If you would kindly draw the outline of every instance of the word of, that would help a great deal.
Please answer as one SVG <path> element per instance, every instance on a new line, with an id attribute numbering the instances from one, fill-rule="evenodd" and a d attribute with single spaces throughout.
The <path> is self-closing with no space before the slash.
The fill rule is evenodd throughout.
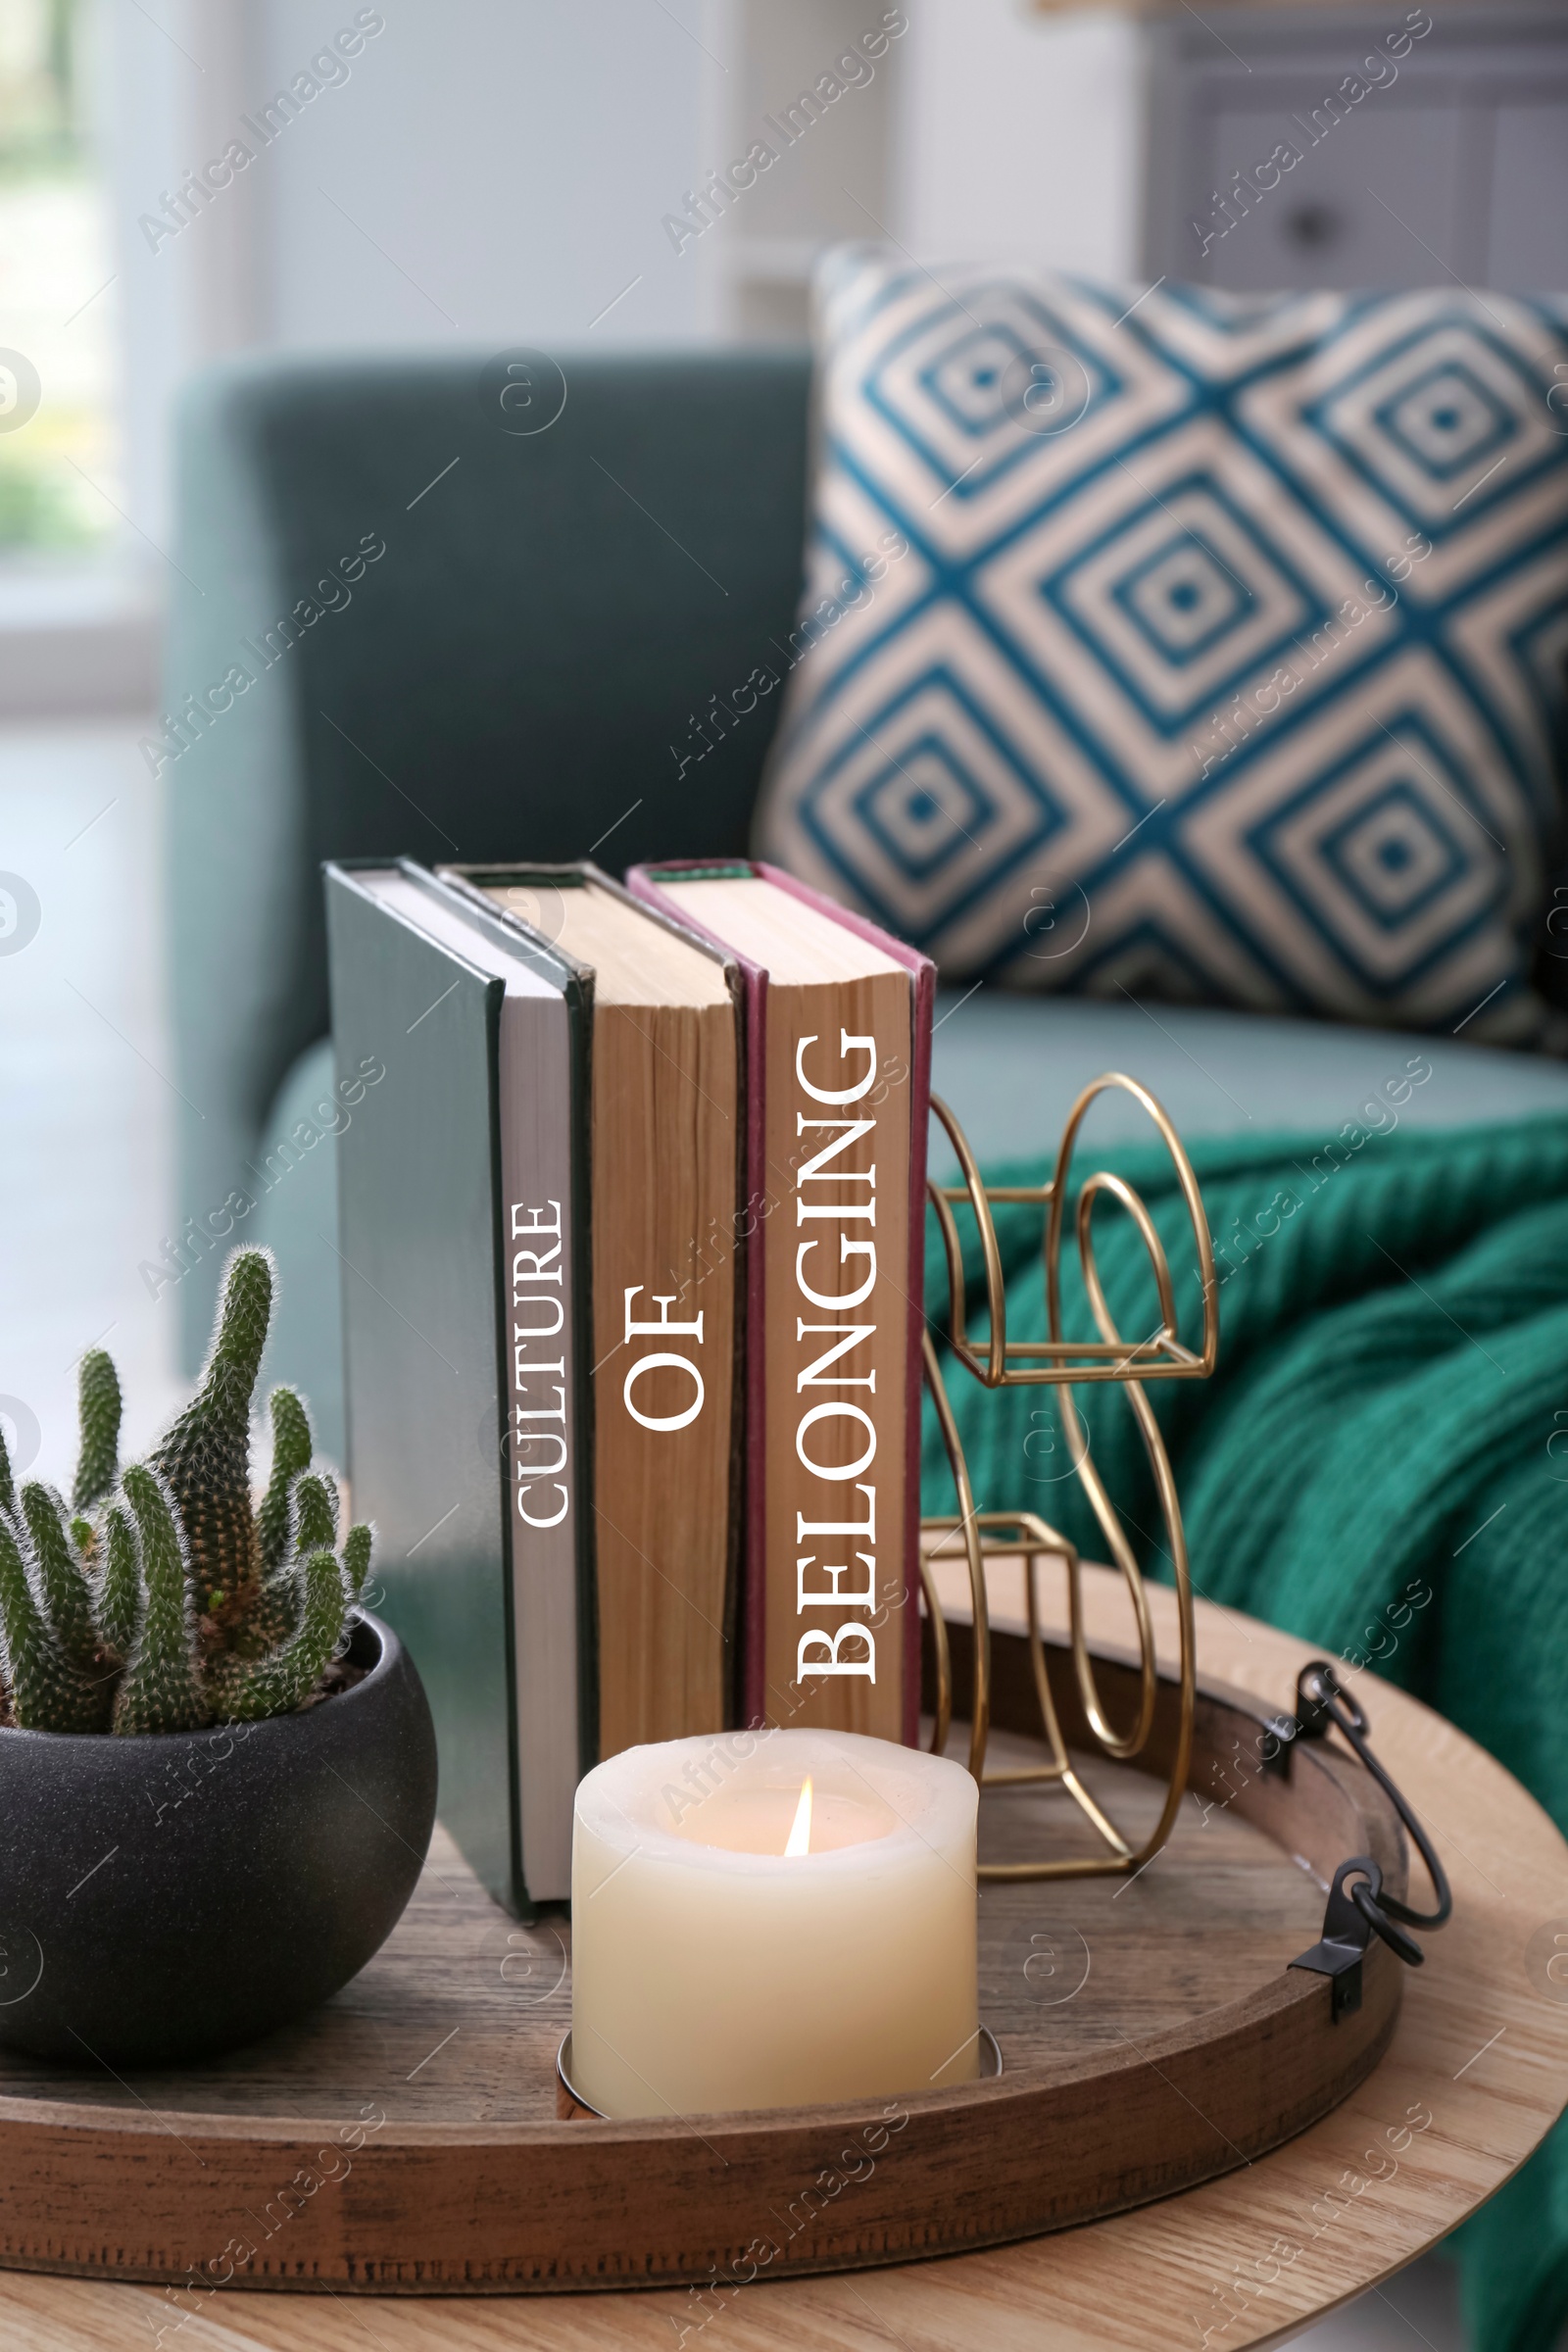
<path id="1" fill-rule="evenodd" d="M 639 1356 L 624 1375 L 623 1400 L 630 1415 L 642 1426 L 656 1432 L 675 1431 L 689 1426 L 700 1415 L 707 1394 L 702 1370 L 685 1354 L 677 1351 L 656 1351 Z M 704 1344 L 704 1310 L 699 1310 L 694 1320 L 672 1323 L 667 1310 L 676 1302 L 676 1294 L 655 1295 L 653 1302 L 661 1307 L 660 1318 L 640 1320 L 633 1317 L 632 1302 L 642 1295 L 643 1286 L 630 1286 L 624 1292 L 624 1344 L 629 1347 L 636 1338 L 673 1335 L 692 1339 L 699 1348 Z M 691 1400 L 681 1410 L 659 1416 L 645 1413 L 633 1397 L 638 1381 L 648 1372 L 662 1368 L 684 1373 L 694 1385 Z"/>
<path id="2" fill-rule="evenodd" d="M 1337 612 L 1298 649 L 1306 659 L 1302 668 L 1291 663 L 1277 668 L 1268 680 L 1246 697 L 1236 695 L 1229 710 L 1214 714 L 1208 726 L 1222 738 L 1218 750 L 1194 743 L 1194 759 L 1200 760 L 1200 781 L 1233 753 L 1252 733 L 1252 713 L 1267 719 L 1279 711 L 1283 701 L 1351 641 L 1353 632 L 1373 612 L 1389 610 L 1397 600 L 1396 590 L 1374 594 L 1373 580 L 1362 582 L 1370 602 L 1364 606 L 1354 595 L 1343 600 Z M 1420 547 L 1420 553 L 1405 553 L 1383 560 L 1394 578 L 1403 581 L 1412 567 L 1432 555 L 1432 544 L 1420 534 L 1412 534 L 1403 542 L 1406 552 Z"/>
<path id="3" fill-rule="evenodd" d="M 339 2127 L 336 2139 L 318 2151 L 314 2163 L 321 2168 L 319 2178 L 310 2165 L 298 2168 L 289 2180 L 262 2209 L 268 2223 L 260 2242 L 266 2244 L 295 2217 L 322 2187 L 344 2180 L 353 2170 L 351 2156 L 338 2170 L 327 2167 L 329 2155 L 335 2169 L 339 2158 L 361 2151 L 368 2137 L 385 2126 L 386 2114 L 373 2102 L 366 2102 L 360 2110 L 361 2122 Z M 165 2286 L 167 2308 L 179 2314 L 172 2325 L 166 2321 L 154 2328 L 155 2352 L 203 2309 L 195 2297 L 210 2297 L 233 2280 L 237 2271 L 255 2261 L 259 2246 L 243 2236 L 231 2236 L 221 2253 L 203 2263 L 187 2265 L 188 2284 Z M 191 2298 L 182 2309 L 179 2298 Z"/>
<path id="4" fill-rule="evenodd" d="M 723 2270 L 710 2265 L 708 2284 L 689 2288 L 687 2311 L 701 2314 L 681 2322 L 671 2316 L 678 2349 L 727 2309 L 721 2296 L 732 2299 L 782 2254 L 795 2237 L 811 2225 L 846 2187 L 870 2179 L 876 2168 L 875 2159 L 886 2150 L 891 2135 L 905 2130 L 909 2114 L 896 2102 L 883 2107 L 881 2120 L 864 2126 L 840 2153 L 837 2165 L 823 2166 L 785 2208 L 793 2226 L 782 2243 L 769 2235 L 754 2237 L 742 2254 Z"/>
<path id="5" fill-rule="evenodd" d="M 783 673 L 787 675 L 848 612 L 870 604 L 868 590 L 881 580 L 890 565 L 908 554 L 908 542 L 896 530 L 880 535 L 877 546 L 883 553 L 867 555 L 842 579 L 837 596 L 823 598 L 789 635 L 790 657 Z M 704 746 L 695 754 L 669 746 L 671 757 L 677 760 L 677 782 L 695 758 L 698 762 L 758 707 L 759 699 L 771 693 L 780 682 L 778 674 L 764 665 L 756 666 L 741 687 L 733 690 L 729 706 L 712 693 L 701 719 L 689 712 L 690 730 Z M 704 732 L 705 725 L 713 731 L 713 741 Z"/>
<path id="6" fill-rule="evenodd" d="M 374 1055 L 362 1058 L 356 1073 L 339 1080 L 335 1091 L 314 1106 L 319 1129 L 308 1115 L 297 1120 L 288 1137 L 276 1144 L 265 1157 L 262 1195 L 270 1193 L 315 1145 L 329 1135 L 341 1134 L 351 1123 L 351 1108 L 363 1102 L 367 1090 L 386 1077 L 386 1066 Z M 137 1271 L 155 1301 L 166 1288 L 183 1279 L 206 1253 L 229 1238 L 236 1222 L 257 1207 L 257 1198 L 238 1188 L 230 1192 L 223 1204 L 201 1219 L 186 1216 L 178 1242 L 164 1236 L 160 1246 L 165 1254 L 159 1261 L 140 1261 Z"/>
<path id="7" fill-rule="evenodd" d="M 386 554 L 386 542 L 373 532 L 363 534 L 358 551 L 338 561 L 337 568 L 318 581 L 317 598 L 308 595 L 298 599 L 291 612 L 263 634 L 261 648 L 252 639 L 241 639 L 242 648 L 260 667 L 253 671 L 242 662 L 232 662 L 222 678 L 199 697 L 188 693 L 182 698 L 177 714 L 162 714 L 163 737 L 144 736 L 138 747 L 152 776 L 157 777 L 206 734 L 245 692 L 328 612 L 344 612 L 353 599 L 347 582 L 362 580 L 368 564 L 377 562 Z"/>
<path id="8" fill-rule="evenodd" d="M 1302 133 L 1308 148 L 1316 145 L 1375 89 L 1391 86 L 1397 78 L 1397 69 L 1392 60 L 1405 58 L 1415 40 L 1425 37 L 1433 28 L 1433 21 L 1424 9 L 1408 11 L 1404 27 L 1385 37 L 1378 53 L 1363 60 L 1369 80 L 1349 73 L 1311 114 L 1310 126 L 1294 114 L 1291 119 Z M 1189 222 L 1199 242 L 1200 258 L 1205 255 L 1213 242 L 1226 236 L 1252 209 L 1250 197 L 1260 201 L 1279 186 L 1282 176 L 1302 161 L 1305 150 L 1282 141 L 1263 164 L 1253 166 L 1250 178 L 1235 171 L 1226 191 L 1211 190 L 1212 214 L 1207 227 L 1195 218 Z"/>
<path id="9" fill-rule="evenodd" d="M 1394 2155 L 1375 2145 L 1365 2151 L 1362 2161 L 1370 2168 L 1366 2179 L 1348 2166 L 1341 2174 L 1342 2201 L 1338 2203 L 1333 2189 L 1314 2199 L 1309 2212 L 1318 2222 L 1301 2242 L 1276 2235 L 1267 2253 L 1253 2260 L 1249 2273 L 1235 2262 L 1231 2280 L 1211 2288 L 1213 2319 L 1223 2318 L 1223 2325 L 1203 2324 L 1202 2314 L 1191 2314 L 1200 2348 L 1218 2340 L 1249 2316 L 1250 2304 L 1267 2291 L 1298 2260 L 1304 2249 L 1338 2222 L 1376 2181 L 1392 2180 L 1399 2171 L 1397 2155 L 1408 2151 L 1414 2136 L 1432 2128 L 1433 2112 L 1421 2101 L 1406 2107 L 1403 2121 L 1386 2127 L 1383 2135 Z"/>
<path id="10" fill-rule="evenodd" d="M 354 18 L 355 28 L 339 29 L 330 48 L 325 48 L 259 112 L 259 121 L 242 115 L 240 125 L 260 143 L 255 149 L 239 136 L 229 139 L 221 157 L 211 159 L 197 172 L 187 170 L 176 190 L 159 192 L 163 213 L 144 213 L 137 220 L 148 246 L 156 253 L 167 240 L 176 237 L 260 152 L 273 143 L 295 117 L 326 87 L 339 86 L 351 77 L 347 60 L 360 56 L 368 40 L 385 29 L 385 20 L 375 9 L 364 9 Z"/>
<path id="11" fill-rule="evenodd" d="M 704 175 L 701 189 L 688 189 L 682 198 L 686 213 L 665 213 L 661 224 L 677 254 L 707 231 L 786 151 L 800 140 L 849 89 L 868 84 L 874 77 L 873 60 L 884 56 L 891 42 L 908 29 L 908 20 L 900 9 L 884 12 L 880 27 L 861 35 L 858 48 L 851 47 L 835 60 L 835 69 L 818 76 L 811 89 L 802 92 L 792 106 L 782 110 L 783 121 L 764 115 L 761 126 L 781 143 L 776 147 L 763 138 L 754 141 L 743 158 L 729 163 L 727 176 L 712 169 Z"/>
<path id="12" fill-rule="evenodd" d="M 1375 1096 L 1361 1107 L 1369 1125 L 1365 1128 L 1355 1119 L 1346 1122 L 1339 1134 L 1312 1158 L 1309 1199 L 1375 1135 L 1393 1132 L 1398 1124 L 1397 1107 L 1407 1103 L 1414 1089 L 1430 1081 L 1434 1069 L 1423 1054 L 1408 1058 L 1404 1072 L 1384 1082 L 1383 1096 Z M 1228 1250 L 1239 1249 L 1243 1264 L 1253 1254 L 1245 1245 L 1250 1241 L 1261 1243 L 1273 1237 L 1302 1203 L 1295 1192 L 1278 1189 L 1270 1202 L 1245 1225 L 1239 1215 L 1232 1215 L 1233 1231 L 1222 1243 L 1218 1236 L 1210 1236 L 1216 1262 L 1224 1267 L 1217 1280 L 1221 1288 L 1238 1269 L 1225 1254 Z M 1265 1228 L 1262 1218 L 1273 1214 L 1276 1223 Z M 1336 1148 L 1344 1149 L 1344 1158 L 1335 1157 Z"/>

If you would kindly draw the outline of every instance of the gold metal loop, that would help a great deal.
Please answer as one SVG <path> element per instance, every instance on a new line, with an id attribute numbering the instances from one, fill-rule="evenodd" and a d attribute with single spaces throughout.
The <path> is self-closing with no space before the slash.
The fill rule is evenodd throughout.
<path id="1" fill-rule="evenodd" d="M 988 1605 L 981 1544 L 967 1465 L 929 1329 L 922 1336 L 924 1366 L 954 1476 L 958 1501 L 958 1518 L 950 1524 L 962 1530 L 970 1582 L 974 1651 L 974 1673 L 968 1768 L 977 1781 L 983 1781 L 985 1752 L 989 1737 L 991 1676 Z M 952 1719 L 951 1665 L 945 1705 L 939 1692 L 938 1716 Z M 939 1652 L 948 1652 L 945 1630 Z"/>
<path id="2" fill-rule="evenodd" d="M 1121 1382 L 1134 1373 L 1141 1378 L 1198 1378 L 1212 1374 L 1218 1348 L 1217 1291 L 1210 1239 L 1195 1175 L 1171 1121 L 1149 1091 L 1121 1073 L 1108 1073 L 1084 1090 L 1068 1116 L 1052 1180 L 1039 1186 L 986 1186 L 956 1115 L 936 1095 L 930 1102 L 957 1157 L 962 1181 L 955 1186 L 928 1180 L 927 1193 L 942 1234 L 949 1277 L 950 1344 L 956 1358 L 987 1387 L 1077 1381 Z M 1059 1254 L 1066 1183 L 1079 1127 L 1095 1098 L 1108 1089 L 1126 1090 L 1147 1110 L 1170 1152 L 1193 1229 L 1203 1298 L 1203 1348 L 1196 1355 L 1177 1336 L 1169 1273 L 1162 1247 L 1140 1201 L 1135 1212 L 1160 1285 L 1162 1325 L 1149 1340 L 1134 1342 L 1102 1335 L 1099 1340 L 1065 1341 L 1059 1329 Z M 1002 1203 L 1037 1204 L 1045 1209 L 1049 1336 L 1045 1341 L 1016 1341 L 1007 1337 L 1004 1271 L 992 1209 Z M 983 1348 L 969 1336 L 960 1240 L 955 1210 L 961 1203 L 971 1208 L 980 1244 L 990 1329 Z M 1110 1190 L 1129 1207 L 1139 1199 L 1120 1180 L 1102 1173 L 1089 1180 L 1097 1190 Z"/>
<path id="3" fill-rule="evenodd" d="M 940 1096 L 931 1095 L 931 1109 L 944 1127 L 957 1158 L 963 1178 L 962 1188 L 940 1187 L 928 1181 L 928 1194 L 938 1215 L 948 1261 L 954 1346 L 987 1386 L 1000 1386 L 1004 1370 L 1005 1318 L 1004 1276 L 988 1195 L 964 1133 Z M 965 1322 L 965 1292 L 961 1247 L 951 1203 L 965 1196 L 975 1215 L 982 1250 L 991 1336 L 986 1366 L 971 1360 Z"/>
<path id="4" fill-rule="evenodd" d="M 1061 1231 L 1071 1166 L 1080 1128 L 1093 1102 L 1105 1091 L 1126 1091 L 1150 1116 L 1170 1155 L 1191 1223 L 1197 1251 L 1203 1309 L 1202 1352 L 1196 1357 L 1176 1339 L 1174 1305 L 1166 1256 L 1142 1202 L 1121 1180 L 1101 1174 L 1085 1181 L 1097 1189 L 1114 1190 L 1127 1207 L 1136 1201 L 1135 1218 L 1155 1269 L 1164 1328 L 1150 1342 L 1129 1344 L 1116 1338 L 1125 1365 L 1136 1364 L 1139 1377 L 1211 1377 L 1217 1361 L 1219 1334 L 1217 1289 L 1210 1237 L 1196 1175 L 1171 1120 L 1153 1096 L 1137 1081 L 1117 1071 L 1102 1075 L 1079 1094 L 1063 1129 L 1053 1178 L 1048 1189 L 1045 1257 L 1050 1341 L 1060 1347 L 1060 1264 Z M 1115 1331 L 1105 1311 L 1091 1244 L 1084 1258 L 1085 1279 L 1102 1340 L 1109 1344 Z M 1164 1342 L 1170 1356 L 1165 1362 L 1140 1362 L 1138 1357 Z M 1079 1239 L 1081 1254 L 1086 1249 L 1087 1227 L 1080 1207 Z"/>
<path id="5" fill-rule="evenodd" d="M 1140 1692 L 1136 1717 L 1125 1731 L 1112 1726 L 1099 1691 L 1085 1630 L 1080 1558 L 1069 1541 L 1032 1513 L 979 1512 L 930 1330 L 923 1339 L 925 1371 L 955 1484 L 957 1515 L 922 1521 L 922 1534 L 940 1538 L 919 1563 L 936 1654 L 937 1703 L 933 1749 L 945 1749 L 954 1706 L 951 1647 L 931 1562 L 952 1537 L 960 1536 L 968 1569 L 974 1643 L 969 1768 L 983 1788 L 1033 1783 L 1062 1787 L 1098 1834 L 1104 1855 L 980 1868 L 981 1878 L 1047 1879 L 1137 1871 L 1162 1847 L 1176 1819 L 1190 1764 L 1196 1692 L 1196 1645 L 1188 1557 L 1173 1471 L 1143 1383 L 1152 1378 L 1208 1378 L 1218 1357 L 1217 1291 L 1210 1241 L 1197 1179 L 1174 1128 L 1156 1100 L 1134 1079 L 1111 1072 L 1082 1091 L 1068 1116 L 1049 1184 L 987 1188 L 957 1120 L 937 1097 L 931 1102 L 958 1160 L 960 1185 L 927 1184 L 943 1240 L 949 1275 L 950 1344 L 958 1361 L 987 1388 L 1047 1384 L 1059 1389 L 1059 1416 L 1072 1462 L 1132 1603 L 1138 1636 Z M 1157 1660 L 1148 1598 L 1135 1551 L 1095 1462 L 1073 1391 L 1082 1380 L 1124 1386 L 1153 1478 L 1176 1581 L 1181 1719 L 1161 1818 L 1142 1847 L 1134 1850 L 1083 1786 L 1064 1743 L 1050 1685 L 1039 1616 L 1038 1572 L 1042 1556 L 1058 1556 L 1064 1564 L 1074 1673 L 1085 1717 L 1101 1751 L 1124 1762 L 1137 1756 L 1149 1741 L 1157 1702 Z M 1084 1287 L 1099 1339 L 1069 1342 L 1061 1333 L 1060 1257 L 1069 1174 L 1080 1129 L 1092 1102 L 1110 1088 L 1128 1092 L 1151 1116 L 1171 1156 L 1195 1236 L 1203 1304 L 1202 1352 L 1182 1344 L 1169 1259 L 1144 1200 L 1121 1177 L 1098 1170 L 1079 1187 L 1074 1224 Z M 986 1772 L 991 1690 L 991 1648 L 985 1561 L 1004 1553 L 1021 1556 L 1032 1669 L 1049 1763 L 1020 1770 Z M 1094 1244 L 1094 1207 L 1102 1194 L 1110 1197 L 1135 1222 L 1153 1274 L 1161 1321 L 1149 1339 L 1128 1341 L 1117 1329 L 1104 1295 Z M 1009 1340 L 1006 1327 L 1005 1278 L 992 1208 L 1002 1202 L 1038 1204 L 1044 1211 L 1043 1251 L 1049 1339 L 1041 1343 Z M 983 1346 L 969 1339 L 961 1244 L 955 1209 L 962 1203 L 974 1213 L 981 1249 L 990 1330 Z"/>

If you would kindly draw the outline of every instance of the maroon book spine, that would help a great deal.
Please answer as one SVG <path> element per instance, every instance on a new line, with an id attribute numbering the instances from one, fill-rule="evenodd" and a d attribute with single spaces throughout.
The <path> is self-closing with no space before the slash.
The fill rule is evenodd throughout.
<path id="1" fill-rule="evenodd" d="M 747 1011 L 748 1085 L 746 1215 L 755 1223 L 766 1192 L 764 1099 L 767 974 L 667 899 L 660 886 L 663 876 L 752 873 L 865 939 L 908 971 L 912 980 L 909 1183 L 909 1242 L 906 1280 L 906 1488 L 904 1541 L 904 1739 L 917 1745 L 920 1696 L 919 1548 L 925 1195 L 935 970 L 931 959 L 780 869 L 757 860 L 690 858 L 632 867 L 624 878 L 630 892 L 726 951 L 742 972 Z M 764 1606 L 760 1587 L 765 1561 L 764 1422 L 765 1393 L 763 1250 L 749 1247 L 747 1287 L 746 1578 L 743 1661 L 743 1702 L 749 1722 L 760 1723 L 765 1715 Z"/>

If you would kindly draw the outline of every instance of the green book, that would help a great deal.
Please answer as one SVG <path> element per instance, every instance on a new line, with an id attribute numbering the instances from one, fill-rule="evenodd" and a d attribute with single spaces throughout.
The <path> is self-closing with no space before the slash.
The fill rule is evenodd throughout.
<path id="1" fill-rule="evenodd" d="M 340 1072 L 376 1056 L 388 1072 L 338 1141 L 338 1172 L 348 1461 L 355 1512 L 375 1522 L 382 1611 L 408 1644 L 430 1695 L 440 1752 L 440 1815 L 482 1883 L 518 1913 L 569 1896 L 573 1790 L 596 1752 L 586 1250 L 587 980 L 579 968 L 407 860 L 331 863 L 325 869 L 333 1035 Z"/>

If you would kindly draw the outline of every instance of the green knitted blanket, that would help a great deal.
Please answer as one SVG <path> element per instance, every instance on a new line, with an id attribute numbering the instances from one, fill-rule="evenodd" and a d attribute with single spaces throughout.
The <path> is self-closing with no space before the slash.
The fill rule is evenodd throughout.
<path id="1" fill-rule="evenodd" d="M 1177 1474 L 1197 1590 L 1381 1672 L 1433 1704 L 1502 1760 L 1568 1832 L 1568 1609 L 1563 1592 L 1568 1513 L 1568 1118 L 1434 1132 L 1344 1130 L 1334 1144 L 1270 1135 L 1193 1147 L 1217 1254 L 1221 1334 L 1219 1369 L 1212 1381 L 1149 1386 Z M 1568 2120 L 1507 2187 L 1457 2235 L 1467 2315 L 1480 2352 L 1545 2352 L 1568 2311 Z M 1033 1509 L 1097 1557 L 1104 1548 L 1073 1475 L 1049 1390 L 985 1391 L 949 1358 L 945 1369 L 980 1508 Z M 1165 1573 L 1152 1485 L 1124 1397 L 1107 1387 L 1076 1390 L 1098 1462 L 1154 1571 Z M 1112 1165 L 1144 1194 L 1178 1281 L 1184 1338 L 1200 1327 L 1196 1250 L 1167 1158 L 1158 1149 L 1084 1153 L 1078 1168 Z M 1102 1200 L 1094 1222 L 1104 1292 L 1119 1330 L 1143 1336 L 1158 1324 L 1157 1301 L 1143 1247 L 1125 1214 Z M 1045 1337 L 1039 1210 L 1004 1203 L 995 1214 L 1007 1276 L 1009 1336 Z M 951 1512 L 954 1492 L 928 1404 L 923 1472 L 924 1509 Z M 945 1326 L 948 1280 L 931 1219 L 925 1295 L 938 1332 Z M 1068 1242 L 1063 1329 L 1077 1337 L 1094 1329 Z M 985 1330 L 972 1218 L 962 1212 L 971 1330 Z M 993 1182 L 1042 1182 L 1050 1168 L 1014 1165 L 985 1171 Z"/>

